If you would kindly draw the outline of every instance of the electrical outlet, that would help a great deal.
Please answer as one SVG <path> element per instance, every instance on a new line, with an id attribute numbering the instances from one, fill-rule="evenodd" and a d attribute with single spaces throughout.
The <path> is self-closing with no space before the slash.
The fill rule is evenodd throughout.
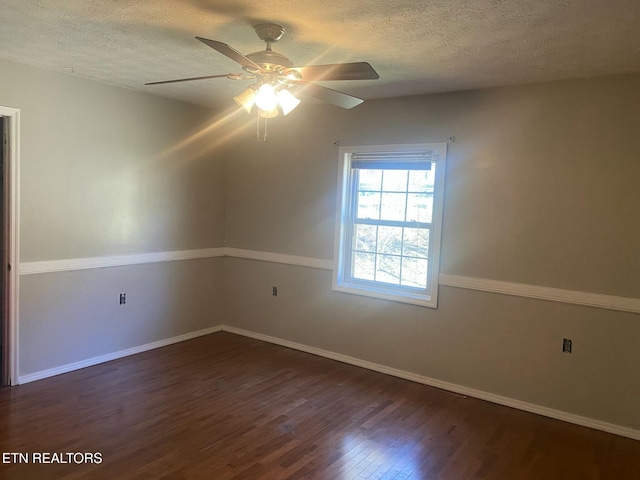
<path id="1" fill-rule="evenodd" d="M 120 305 L 126 304 L 126 293 L 120 293 L 119 302 Z"/>
<path id="2" fill-rule="evenodd" d="M 563 341 L 562 348 L 562 352 L 571 354 L 572 352 L 572 340 L 570 339 L 564 338 Z"/>
<path id="3" fill-rule="evenodd" d="M 278 290 L 277 286 L 273 286 L 272 289 L 272 294 L 273 296 L 277 296 L 278 294 Z"/>

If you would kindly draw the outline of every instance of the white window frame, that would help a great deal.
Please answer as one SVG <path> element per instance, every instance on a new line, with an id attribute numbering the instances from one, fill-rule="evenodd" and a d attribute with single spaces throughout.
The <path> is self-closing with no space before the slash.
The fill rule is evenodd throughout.
<path id="1" fill-rule="evenodd" d="M 424 143 L 416 144 L 340 147 L 339 154 L 337 213 L 334 246 L 333 289 L 335 291 L 383 299 L 433 308 L 437 308 L 439 267 L 444 196 L 444 188 L 446 164 L 446 143 Z M 436 167 L 434 187 L 432 225 L 430 239 L 427 288 L 423 290 L 407 287 L 391 285 L 380 282 L 359 280 L 351 278 L 350 251 L 353 227 L 354 223 L 351 218 L 355 193 L 353 189 L 354 182 L 353 178 L 354 170 L 351 166 L 351 156 L 355 153 L 374 153 L 389 154 L 398 152 L 430 152 Z"/>

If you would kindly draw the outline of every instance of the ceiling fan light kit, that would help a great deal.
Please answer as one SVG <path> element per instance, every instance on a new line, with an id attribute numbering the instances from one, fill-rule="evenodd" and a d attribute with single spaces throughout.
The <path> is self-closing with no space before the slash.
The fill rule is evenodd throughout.
<path id="1" fill-rule="evenodd" d="M 244 73 L 231 73 L 146 83 L 145 85 L 154 85 L 217 78 L 226 78 L 236 80 L 255 80 L 257 81 L 232 99 L 250 115 L 255 105 L 259 118 L 275 118 L 281 111 L 285 116 L 301 103 L 296 94 L 317 99 L 347 109 L 352 108 L 362 103 L 363 99 L 315 84 L 314 81 L 355 80 L 374 80 L 380 77 L 369 63 L 363 62 L 294 67 L 292 61 L 284 55 L 273 50 L 271 45 L 280 40 L 286 31 L 281 25 L 265 23 L 253 26 L 257 36 L 266 43 L 266 49 L 244 55 L 225 43 L 200 37 L 196 39 L 241 65 Z"/>
<path id="2" fill-rule="evenodd" d="M 263 83 L 258 89 L 257 95 L 255 100 L 258 108 L 265 111 L 270 111 L 276 108 L 278 104 L 278 99 L 277 99 L 274 86 L 268 83 Z"/>
<path id="3" fill-rule="evenodd" d="M 245 109 L 247 113 L 250 113 L 252 109 L 255 104 L 255 98 L 257 94 L 253 86 L 251 86 L 246 88 L 243 92 L 233 98 L 234 101 L 240 106 Z"/>
<path id="4" fill-rule="evenodd" d="M 285 89 L 281 89 L 276 92 L 278 103 L 284 115 L 288 114 L 300 104 L 301 100 L 294 96 L 292 93 Z"/>
<path id="5" fill-rule="evenodd" d="M 273 118 L 281 111 L 285 116 L 299 105 L 301 101 L 286 88 L 278 87 L 274 88 L 271 84 L 265 83 L 258 88 L 254 85 L 248 87 L 238 95 L 233 98 L 236 103 L 244 109 L 247 113 L 251 113 L 254 105 L 257 107 L 259 115 L 265 118 Z"/>

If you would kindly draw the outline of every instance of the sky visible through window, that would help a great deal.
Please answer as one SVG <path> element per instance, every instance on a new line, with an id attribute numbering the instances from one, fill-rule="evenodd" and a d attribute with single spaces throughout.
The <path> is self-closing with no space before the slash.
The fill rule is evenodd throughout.
<path id="1" fill-rule="evenodd" d="M 429 170 L 361 169 L 356 173 L 357 204 L 355 205 L 352 260 L 352 277 L 358 279 L 423 289 L 427 287 L 430 236 L 433 211 L 433 199 L 435 172 L 435 163 Z"/>

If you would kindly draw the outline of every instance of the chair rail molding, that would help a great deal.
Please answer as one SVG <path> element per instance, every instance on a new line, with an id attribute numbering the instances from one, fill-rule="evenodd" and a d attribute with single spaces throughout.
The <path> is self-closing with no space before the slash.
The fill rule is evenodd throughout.
<path id="1" fill-rule="evenodd" d="M 333 260 L 229 247 L 215 247 L 202 249 L 160 252 L 113 256 L 26 262 L 20 264 L 20 275 L 25 275 L 141 264 L 174 261 L 221 257 L 227 257 L 325 270 L 332 270 L 334 266 Z M 441 286 L 474 290 L 578 305 L 640 314 L 640 298 L 627 297 L 571 290 L 552 287 L 524 284 L 441 273 L 438 278 Z"/>

